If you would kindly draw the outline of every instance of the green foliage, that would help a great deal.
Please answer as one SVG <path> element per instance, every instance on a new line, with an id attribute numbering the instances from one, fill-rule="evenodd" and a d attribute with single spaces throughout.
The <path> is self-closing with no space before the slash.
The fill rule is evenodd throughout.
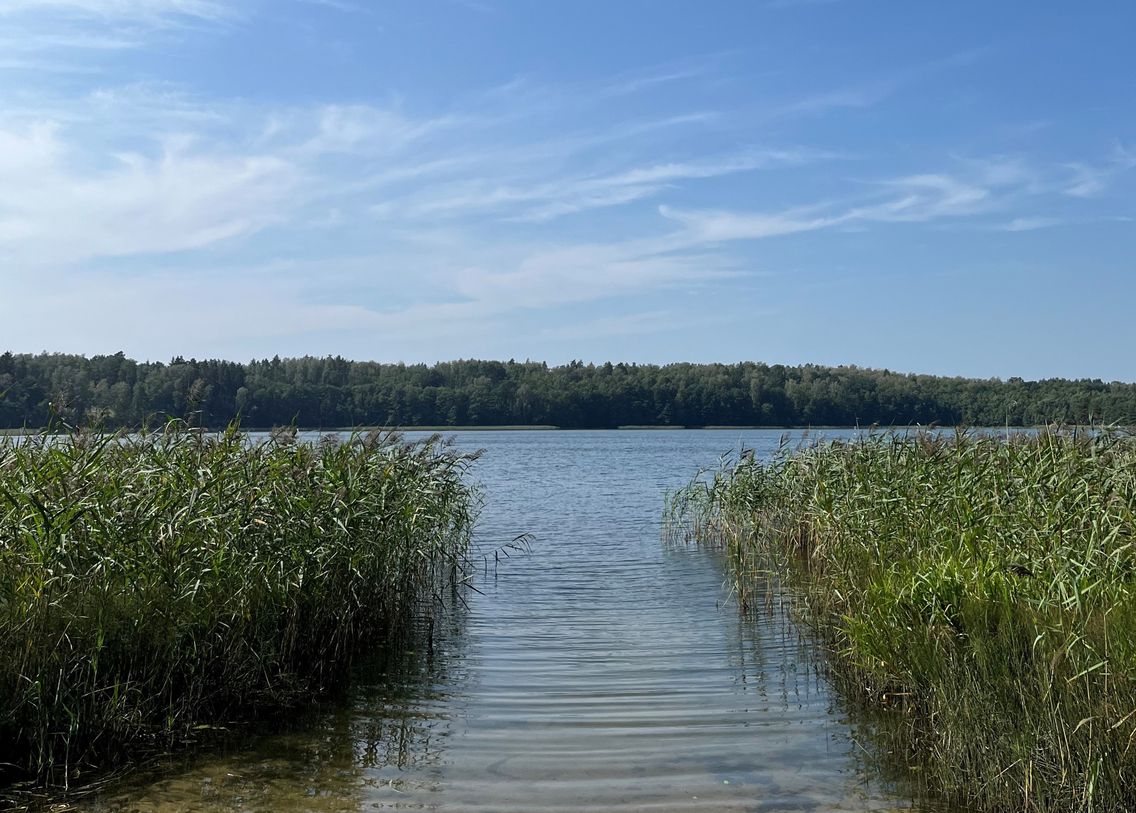
<path id="1" fill-rule="evenodd" d="M 1130 811 L 1136 788 L 1136 441 L 1124 435 L 1045 432 L 1008 441 L 977 435 L 878 435 L 856 442 L 807 447 L 764 464 L 748 458 L 689 488 L 674 506 L 697 520 L 703 538 L 715 533 L 730 544 L 743 603 L 762 574 L 777 573 L 792 586 L 803 613 L 832 644 L 834 669 L 848 695 L 891 710 L 891 748 L 905 754 L 935 788 L 951 797 L 994 811 Z"/>
<path id="2" fill-rule="evenodd" d="M 406 445 L 394 435 L 374 433 L 314 445 L 296 442 L 293 431 L 256 444 L 234 429 L 211 436 L 173 424 L 160 432 L 135 435 L 77 432 L 65 437 L 42 435 L 0 440 L 0 761 L 47 781 L 66 782 L 77 764 L 108 764 L 138 748 L 162 747 L 207 724 L 293 703 L 337 681 L 359 642 L 392 640 L 411 613 L 442 584 L 459 578 L 472 524 L 473 498 L 462 477 L 473 456 L 456 453 L 437 439 Z"/>
<path id="3" fill-rule="evenodd" d="M 123 356 L 0 355 L 0 428 L 44 427 L 55 414 L 110 426 L 135 427 L 172 417 L 207 426 L 224 426 L 238 415 L 246 428 L 296 424 L 307 427 L 376 426 L 467 426 L 550 425 L 568 428 L 612 428 L 620 426 L 793 425 L 952 425 L 1117 424 L 1136 424 L 1136 385 L 1093 381 L 977 380 L 901 374 L 853 367 L 786 366 L 758 364 L 585 365 L 577 361 L 557 368 L 534 362 L 456 361 L 429 366 L 347 361 L 341 358 L 268 359 L 243 363 L 175 358 L 169 363 L 138 363 Z"/>

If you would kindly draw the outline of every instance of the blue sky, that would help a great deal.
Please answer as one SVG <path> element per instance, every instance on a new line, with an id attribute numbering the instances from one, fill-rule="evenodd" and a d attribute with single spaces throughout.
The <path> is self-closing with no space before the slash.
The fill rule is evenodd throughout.
<path id="1" fill-rule="evenodd" d="M 248 0 L 0 0 L 0 277 L 5 305 L 0 344 L 18 351 L 125 352 L 138 358 L 324 355 L 407 362 L 470 357 L 548 360 L 816 362 L 976 376 L 1136 378 L 1136 48 L 1136 4 L 1128 2 L 873 2 L 869 0 L 750 0 L 743 2 Z"/>

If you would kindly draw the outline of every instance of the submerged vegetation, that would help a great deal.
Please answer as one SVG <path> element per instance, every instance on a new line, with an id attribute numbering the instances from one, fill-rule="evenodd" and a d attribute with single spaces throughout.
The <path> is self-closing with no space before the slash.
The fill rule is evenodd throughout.
<path id="1" fill-rule="evenodd" d="M 0 439 L 0 786 L 23 777 L 64 784 L 90 765 L 105 766 L 141 750 L 165 747 L 200 728 L 291 704 L 335 683 L 361 641 L 390 641 L 434 592 L 460 580 L 476 503 L 462 476 L 474 456 L 455 451 L 436 438 L 414 445 L 380 432 L 302 444 L 287 430 L 257 444 L 236 430 L 206 435 L 173 423 L 163 431 L 133 435 L 89 433 Z"/>
<path id="2" fill-rule="evenodd" d="M 728 543 L 743 606 L 761 578 L 784 579 L 804 618 L 831 644 L 834 675 L 849 695 L 888 712 L 890 745 L 941 794 L 993 811 L 1131 811 L 1136 789 L 1136 443 L 1127 435 L 1045 432 L 1035 436 L 992 437 L 967 434 L 883 434 L 848 443 L 820 444 L 781 453 L 765 463 L 746 454 L 708 479 L 697 479 L 670 506 L 700 539 L 720 538 Z"/>

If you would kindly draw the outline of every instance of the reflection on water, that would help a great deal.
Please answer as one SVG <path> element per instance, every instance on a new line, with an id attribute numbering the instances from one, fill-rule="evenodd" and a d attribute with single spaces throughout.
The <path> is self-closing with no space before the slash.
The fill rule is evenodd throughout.
<path id="1" fill-rule="evenodd" d="M 744 619 L 726 600 L 723 563 L 713 550 L 661 545 L 659 524 L 664 493 L 741 441 L 763 455 L 776 448 L 779 432 L 535 432 L 458 434 L 459 445 L 488 451 L 477 468 L 488 498 L 480 532 L 484 544 L 495 545 L 527 530 L 536 536 L 531 554 L 490 568 L 466 599 L 441 615 L 413 651 L 395 661 L 361 664 L 347 698 L 288 725 L 230 741 L 217 751 L 174 759 L 153 773 L 131 777 L 77 807 L 95 811 L 352 811 L 376 809 L 470 811 L 834 811 L 935 810 L 873 772 L 819 670 L 819 659 L 771 596 L 765 611 Z"/>

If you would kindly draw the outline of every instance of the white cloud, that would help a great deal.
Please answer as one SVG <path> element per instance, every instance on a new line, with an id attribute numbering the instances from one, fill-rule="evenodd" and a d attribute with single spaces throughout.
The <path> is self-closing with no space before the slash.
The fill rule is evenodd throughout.
<path id="1" fill-rule="evenodd" d="M 1011 232 L 1024 232 L 1053 227 L 1064 223 L 1060 219 L 1051 217 L 1036 216 L 1032 217 L 1021 217 L 1015 218 L 1006 223 L 994 226 L 995 230 Z"/>
<path id="2" fill-rule="evenodd" d="M 901 177 L 877 183 L 889 194 L 884 199 L 853 205 L 827 202 L 770 213 L 741 212 L 729 210 L 689 210 L 666 206 L 659 207 L 663 216 L 682 225 L 684 231 L 674 237 L 676 244 L 683 246 L 744 240 L 757 240 L 836 227 L 858 227 L 872 223 L 912 223 L 963 218 L 986 212 L 1000 205 L 994 189 L 964 181 L 947 174 L 929 173 Z"/>
<path id="3" fill-rule="evenodd" d="M 471 269 L 457 283 L 457 291 L 472 300 L 515 308 L 538 308 L 575 302 L 585 302 L 625 295 L 635 295 L 671 285 L 692 283 L 728 275 L 721 267 L 721 260 L 705 255 L 683 254 L 669 255 L 643 250 L 640 240 L 624 243 L 581 245 L 539 250 L 523 258 L 515 269 L 506 271 Z"/>
<path id="4" fill-rule="evenodd" d="M 413 120 L 394 110 L 378 108 L 368 105 L 330 105 L 320 109 L 316 134 L 301 148 L 310 153 L 389 153 L 435 133 L 469 123 L 468 119 L 456 116 L 445 116 L 431 119 Z"/>
<path id="5" fill-rule="evenodd" d="M 800 99 L 785 106 L 780 112 L 784 114 L 816 114 L 843 108 L 853 109 L 871 107 L 886 99 L 897 89 L 898 83 L 890 81 L 882 81 L 873 83 L 814 94 Z"/>
<path id="6" fill-rule="evenodd" d="M 1070 196 L 1086 198 L 1095 196 L 1106 188 L 1107 173 L 1098 168 L 1090 167 L 1083 164 L 1074 163 L 1067 165 L 1073 175 L 1073 179 L 1065 189 L 1065 193 Z"/>
<path id="7" fill-rule="evenodd" d="M 989 208 L 992 196 L 990 188 L 963 181 L 949 175 L 932 173 L 908 176 L 886 181 L 881 184 L 899 195 L 885 202 L 853 209 L 843 217 L 849 220 L 904 221 L 917 222 L 947 217 L 960 217 L 975 214 Z"/>
<path id="8" fill-rule="evenodd" d="M 158 156 L 120 153 L 114 166 L 96 170 L 75 170 L 74 146 L 65 142 L 57 125 L 43 121 L 20 130 L 0 130 L 0 258 L 25 264 L 72 263 L 94 258 L 193 249 L 261 229 L 278 218 L 277 202 L 297 183 L 295 169 L 274 156 L 243 155 L 194 149 L 191 144 L 171 142 Z"/>
<path id="9" fill-rule="evenodd" d="M 332 9 L 336 11 L 370 17 L 377 17 L 379 16 L 374 9 L 365 7 L 357 3 L 346 0 L 293 0 L 291 1 L 304 5 L 318 6 Z"/>
<path id="10" fill-rule="evenodd" d="M 969 66 L 987 54 L 986 48 L 958 52 L 945 57 L 901 69 L 888 76 L 856 82 L 845 86 L 804 95 L 771 111 L 771 117 L 801 116 L 822 114 L 841 109 L 861 109 L 874 107 L 929 75 L 948 70 L 953 70 Z M 791 7 L 841 1 L 837 0 L 785 0 L 785 7 Z"/>
<path id="11" fill-rule="evenodd" d="M 1136 168 L 1136 151 L 1117 143 L 1114 148 L 1109 160 L 1101 164 L 1090 164 L 1079 162 L 1065 164 L 1072 176 L 1064 190 L 1066 195 L 1082 198 L 1091 198 L 1103 193 L 1119 175 Z"/>
<path id="12" fill-rule="evenodd" d="M 31 56 L 36 64 L 46 64 L 45 71 L 80 73 L 101 70 L 103 58 L 116 52 L 146 47 L 177 31 L 195 27 L 235 23 L 241 19 L 241 3 L 216 0 L 1 0 L 0 5 L 0 51 L 8 57 L 0 65 L 0 70 L 25 72 Z"/>
<path id="13" fill-rule="evenodd" d="M 352 172 L 378 164 L 387 173 L 408 172 L 398 159 L 399 151 L 452 125 L 449 119 L 412 119 L 392 110 L 359 105 L 262 112 L 230 103 L 209 105 L 174 86 L 149 83 L 101 89 L 77 99 L 41 100 L 38 105 L 10 106 L 0 117 L 0 259 L 34 265 L 78 263 L 91 259 L 184 251 L 251 234 L 295 218 L 309 206 L 334 207 L 354 190 Z"/>
<path id="14" fill-rule="evenodd" d="M 666 188 L 663 184 L 649 185 L 627 185 L 623 184 L 613 188 L 603 188 L 592 190 L 583 189 L 555 196 L 556 199 L 541 203 L 507 219 L 514 222 L 546 222 L 559 217 L 593 209 L 614 207 L 624 205 L 660 194 Z"/>
<path id="15" fill-rule="evenodd" d="M 215 21 L 233 19 L 237 3 L 214 0 L 5 0 L 0 7 L 0 17 L 18 16 L 35 13 L 85 18 L 108 22 L 149 23 L 163 23 L 185 18 Z"/>
<path id="16" fill-rule="evenodd" d="M 722 210 L 684 210 L 669 206 L 660 206 L 660 213 L 665 217 L 681 224 L 684 228 L 685 242 L 698 244 L 745 240 L 756 240 L 821 229 L 842 221 L 842 215 L 808 216 L 807 210 L 795 210 L 779 213 L 750 213 Z"/>
<path id="17" fill-rule="evenodd" d="M 833 153 L 798 148 L 784 149 L 752 150 L 738 155 L 703 161 L 661 163 L 630 167 L 608 173 L 585 176 L 566 176 L 504 185 L 490 178 L 463 179 L 415 194 L 402 206 L 387 206 L 377 213 L 415 217 L 444 215 L 467 216 L 473 213 L 501 213 L 505 219 L 522 222 L 543 222 L 564 215 L 592 209 L 621 205 L 656 196 L 677 182 L 714 178 L 776 167 L 798 166 L 835 157 Z"/>
<path id="18" fill-rule="evenodd" d="M 633 95 L 645 90 L 704 77 L 712 74 L 721 60 L 721 54 L 712 54 L 696 59 L 666 64 L 613 77 L 607 84 L 599 88 L 593 95 L 601 98 Z"/>

